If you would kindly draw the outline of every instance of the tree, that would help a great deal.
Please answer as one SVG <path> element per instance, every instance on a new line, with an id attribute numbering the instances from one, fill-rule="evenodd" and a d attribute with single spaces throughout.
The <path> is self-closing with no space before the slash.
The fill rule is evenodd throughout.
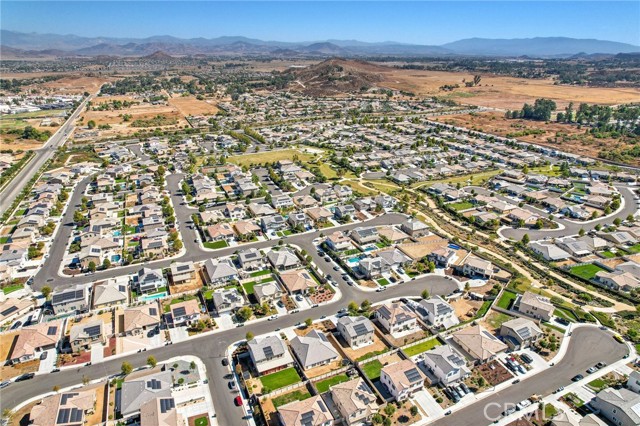
<path id="1" fill-rule="evenodd" d="M 429 291 L 426 289 L 421 292 L 421 297 L 424 299 L 429 299 L 430 295 Z"/>
<path id="2" fill-rule="evenodd" d="M 250 331 L 246 333 L 245 338 L 248 341 L 253 339 L 254 338 L 254 334 Z"/>
<path id="3" fill-rule="evenodd" d="M 87 269 L 91 272 L 95 272 L 97 267 L 95 262 L 94 261 L 90 261 Z"/>
<path id="4" fill-rule="evenodd" d="M 244 322 L 250 319 L 253 314 L 253 312 L 250 308 L 245 306 L 241 308 L 237 311 L 236 316 L 243 322 Z"/>
<path id="5" fill-rule="evenodd" d="M 88 120 L 87 127 L 90 129 L 92 129 L 96 127 L 96 124 L 94 120 L 90 120 L 89 122 Z"/>
<path id="6" fill-rule="evenodd" d="M 530 238 L 528 234 L 524 234 L 521 240 L 521 242 L 525 245 L 529 244 L 530 240 Z"/>
<path id="7" fill-rule="evenodd" d="M 189 367 L 191 371 L 195 371 L 197 367 L 196 363 L 194 362 L 196 361 L 191 361 L 190 363 L 190 367 Z"/>
<path id="8" fill-rule="evenodd" d="M 370 301 L 368 299 L 364 299 L 366 300 L 362 301 L 360 306 L 363 311 L 367 311 L 370 309 L 371 305 Z"/>
<path id="9" fill-rule="evenodd" d="M 412 417 L 415 417 L 418 413 L 418 409 L 415 405 L 410 408 L 410 413 Z"/>
<path id="10" fill-rule="evenodd" d="M 352 313 L 356 313 L 358 310 L 358 306 L 356 302 L 352 301 L 348 304 L 348 310 Z"/>
<path id="11" fill-rule="evenodd" d="M 109 269 L 107 268 L 111 267 L 111 263 L 109 259 L 107 258 L 106 257 L 103 261 L 102 265 L 104 269 Z"/>
<path id="12" fill-rule="evenodd" d="M 153 356 L 149 356 L 147 359 L 146 363 L 152 368 L 153 368 L 157 365 L 157 361 L 155 357 Z"/>
<path id="13" fill-rule="evenodd" d="M 311 318 L 308 318 L 304 320 L 306 327 L 310 327 L 312 325 L 313 321 Z"/>
<path id="14" fill-rule="evenodd" d="M 52 289 L 48 286 L 44 286 L 41 290 L 41 292 L 45 298 L 45 299 L 49 299 L 48 298 L 51 293 Z"/>
<path id="15" fill-rule="evenodd" d="M 620 226 L 620 225 L 622 222 L 623 221 L 619 218 L 615 218 L 617 219 L 614 219 L 613 224 L 616 226 Z"/>
<path id="16" fill-rule="evenodd" d="M 582 228 L 580 228 L 579 232 L 579 236 L 584 236 L 586 231 Z"/>
<path id="17" fill-rule="evenodd" d="M 388 416 L 392 416 L 396 411 L 396 406 L 393 404 L 387 404 L 384 409 L 384 413 Z"/>
<path id="18" fill-rule="evenodd" d="M 374 424 L 380 424 L 383 422 L 383 418 L 381 414 L 377 413 L 375 413 L 372 417 L 371 419 Z"/>
<path id="19" fill-rule="evenodd" d="M 385 418 L 383 422 L 383 426 L 392 426 L 392 422 L 391 418 L 387 417 L 388 418 Z"/>
<path id="20" fill-rule="evenodd" d="M 121 372 L 123 375 L 127 375 L 131 373 L 133 371 L 133 367 L 132 366 L 129 362 L 125 361 L 124 361 L 121 366 Z"/>

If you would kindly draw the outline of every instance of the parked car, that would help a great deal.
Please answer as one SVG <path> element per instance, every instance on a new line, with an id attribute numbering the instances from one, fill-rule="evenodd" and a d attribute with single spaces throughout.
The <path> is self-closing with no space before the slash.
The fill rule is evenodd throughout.
<path id="1" fill-rule="evenodd" d="M 575 376 L 571 379 L 573 382 L 576 382 L 581 380 L 585 377 L 581 374 L 579 374 Z"/>
<path id="2" fill-rule="evenodd" d="M 553 392 L 554 393 L 559 393 L 563 391 L 564 389 L 564 387 L 562 386 L 560 387 Z"/>
<path id="3" fill-rule="evenodd" d="M 604 367 L 608 364 L 604 362 L 598 362 L 596 365 L 597 368 L 599 369 Z"/>
<path id="4" fill-rule="evenodd" d="M 242 399 L 239 395 L 235 397 L 234 400 L 235 405 L 239 407 L 240 406 L 242 406 Z"/>
<path id="5" fill-rule="evenodd" d="M 223 358 L 222 361 L 222 366 L 228 366 L 229 364 L 229 362 L 227 358 Z"/>
<path id="6" fill-rule="evenodd" d="M 533 360 L 529 355 L 525 354 L 521 354 L 520 357 L 525 363 L 529 364 L 533 362 Z"/>
<path id="7" fill-rule="evenodd" d="M 229 389 L 235 389 L 236 385 L 236 382 L 232 380 L 233 381 L 229 381 L 228 384 Z"/>
<path id="8" fill-rule="evenodd" d="M 35 377 L 35 373 L 27 373 L 17 377 L 15 380 L 15 382 L 19 382 L 31 379 L 34 377 Z"/>
<path id="9" fill-rule="evenodd" d="M 529 399 L 525 399 L 517 404 L 516 406 L 516 410 L 520 411 L 530 406 L 531 405 L 531 401 Z"/>
<path id="10" fill-rule="evenodd" d="M 0 382 L 0 389 L 1 389 L 5 388 L 11 384 L 11 382 L 9 381 L 2 381 L 4 382 Z"/>
<path id="11" fill-rule="evenodd" d="M 589 374 L 591 374 L 597 371 L 598 369 L 595 367 L 591 367 L 586 370 L 586 372 Z"/>

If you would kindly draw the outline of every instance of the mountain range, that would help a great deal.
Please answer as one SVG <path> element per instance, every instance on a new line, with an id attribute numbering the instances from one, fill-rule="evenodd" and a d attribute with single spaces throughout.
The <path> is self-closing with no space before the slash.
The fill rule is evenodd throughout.
<path id="1" fill-rule="evenodd" d="M 214 38 L 197 38 L 185 39 L 164 35 L 141 38 L 86 37 L 71 35 L 24 33 L 2 29 L 0 33 L 0 52 L 5 59 L 54 56 L 108 56 L 141 57 L 152 55 L 158 52 L 177 57 L 201 55 L 222 56 L 320 56 L 364 57 L 369 56 L 479 56 L 502 57 L 568 57 L 576 55 L 640 53 L 640 46 L 617 42 L 592 39 L 579 39 L 563 37 L 543 37 L 516 39 L 497 39 L 475 38 L 465 39 L 437 46 L 388 42 L 372 43 L 353 40 L 332 40 L 309 42 L 293 42 L 267 41 L 239 36 L 226 36 Z"/>

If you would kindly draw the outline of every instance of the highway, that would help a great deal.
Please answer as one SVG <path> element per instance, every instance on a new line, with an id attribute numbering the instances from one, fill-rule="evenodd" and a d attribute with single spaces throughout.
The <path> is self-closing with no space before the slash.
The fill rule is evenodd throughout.
<path id="1" fill-rule="evenodd" d="M 464 408 L 434 422 L 438 426 L 473 426 L 488 425 L 495 419 L 507 408 L 506 404 L 515 404 L 535 394 L 542 395 L 548 395 L 561 386 L 565 386 L 571 382 L 571 378 L 579 373 L 585 375 L 586 369 L 602 361 L 610 364 L 619 360 L 629 351 L 626 345 L 615 342 L 610 333 L 594 327 L 581 327 L 574 330 L 567 352 L 561 361 L 551 368 L 529 378 L 523 377 L 521 382 Z"/>
<path id="2" fill-rule="evenodd" d="M 34 151 L 34 156 L 7 185 L 0 193 L 0 214 L 3 214 L 11 205 L 23 189 L 25 184 L 29 181 L 48 160 L 52 158 L 58 148 L 64 145 L 75 126 L 75 122 L 78 116 L 84 109 L 87 102 L 91 99 L 93 94 L 85 99 L 65 122 L 49 139 L 40 149 Z"/>

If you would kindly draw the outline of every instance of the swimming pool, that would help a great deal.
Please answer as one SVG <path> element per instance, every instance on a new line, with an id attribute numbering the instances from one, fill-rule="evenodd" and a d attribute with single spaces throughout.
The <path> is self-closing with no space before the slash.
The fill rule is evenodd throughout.
<path id="1" fill-rule="evenodd" d="M 361 257 L 360 256 L 356 256 L 354 257 L 348 258 L 346 262 L 350 265 L 355 265 L 359 263 L 361 259 Z"/>
<path id="2" fill-rule="evenodd" d="M 149 295 L 145 295 L 138 297 L 139 302 L 140 301 L 150 301 L 163 298 L 167 296 L 169 294 L 166 292 L 159 292 L 161 293 L 157 293 Z"/>
<path id="3" fill-rule="evenodd" d="M 448 247 L 454 250 L 459 250 L 461 247 L 457 245 L 453 244 L 449 244 Z"/>
<path id="4" fill-rule="evenodd" d="M 111 258 L 111 262 L 120 262 L 121 258 L 121 255 L 112 255 Z"/>
<path id="5" fill-rule="evenodd" d="M 120 230 L 115 230 L 114 232 L 113 230 L 113 235 L 116 236 L 121 236 L 122 234 Z"/>

